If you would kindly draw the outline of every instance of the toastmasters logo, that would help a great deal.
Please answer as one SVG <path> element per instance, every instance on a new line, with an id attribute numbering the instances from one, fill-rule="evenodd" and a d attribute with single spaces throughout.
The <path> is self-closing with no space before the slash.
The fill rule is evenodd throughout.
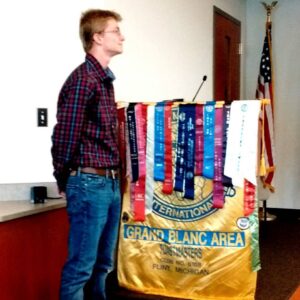
<path id="1" fill-rule="evenodd" d="M 190 222 L 202 219 L 216 212 L 217 208 L 213 208 L 212 181 L 206 179 L 202 177 L 195 177 L 195 195 L 194 200 L 185 199 L 183 193 L 178 192 L 174 192 L 170 195 L 162 194 L 162 184 L 157 182 L 154 193 L 153 204 L 152 208 L 154 213 L 159 216 L 163 218 L 181 222 Z M 235 190 L 232 188 L 225 188 L 225 196 L 233 197 L 235 194 Z"/>

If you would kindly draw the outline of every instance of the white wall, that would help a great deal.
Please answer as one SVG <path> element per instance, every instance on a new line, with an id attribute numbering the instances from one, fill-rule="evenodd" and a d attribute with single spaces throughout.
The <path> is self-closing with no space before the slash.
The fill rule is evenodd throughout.
<path id="1" fill-rule="evenodd" d="M 128 101 L 138 101 L 145 100 L 156 101 L 164 99 L 181 98 L 192 99 L 204 75 L 208 75 L 208 79 L 199 96 L 205 99 L 211 99 L 213 84 L 212 80 L 213 72 L 212 68 L 213 62 L 213 5 L 217 6 L 242 21 L 245 20 L 245 0 L 206 1 L 192 0 L 112 0 L 108 2 L 112 8 L 118 10 L 124 17 L 122 28 L 126 37 L 124 54 L 113 61 L 112 66 L 118 77 L 115 85 L 118 99 Z"/>
<path id="2" fill-rule="evenodd" d="M 78 35 L 78 22 L 81 11 L 90 6 L 102 5 L 103 1 L 65 1 L 55 0 L 47 1 L 29 0 L 25 1 L 19 0 L 0 2 L 0 35 L 1 39 L 0 56 L 0 129 L 1 150 L 0 161 L 0 183 L 53 181 L 52 172 L 50 150 L 51 145 L 50 138 L 54 121 L 57 97 L 60 88 L 67 75 L 84 58 Z M 46 107 L 49 111 L 49 128 L 36 127 L 37 120 L 36 111 L 38 107 Z"/>
<path id="3" fill-rule="evenodd" d="M 275 182 L 276 192 L 269 196 L 268 207 L 293 208 L 300 209 L 300 203 L 299 199 L 300 189 L 300 141 L 299 137 L 300 123 L 299 113 L 300 109 L 299 93 L 300 71 L 299 49 L 300 47 L 300 33 L 299 29 L 300 25 L 299 15 L 300 11 L 300 0 L 280 0 L 274 9 L 272 15 L 273 60 L 274 74 L 275 102 L 275 121 L 276 169 Z M 257 76 L 265 31 L 266 12 L 259 0 L 247 1 L 247 10 L 246 53 L 245 93 L 247 98 L 252 98 L 255 93 Z"/>
<path id="4" fill-rule="evenodd" d="M 35 182 L 53 182 L 50 151 L 51 143 L 50 138 L 55 120 L 56 103 L 59 90 L 67 76 L 84 58 L 78 35 L 78 24 L 80 15 L 83 10 L 94 7 L 113 9 L 121 13 L 123 20 L 121 28 L 126 38 L 124 54 L 114 59 L 111 66 L 117 77 L 115 85 L 117 100 L 128 101 L 158 100 L 177 98 L 192 99 L 205 73 L 209 77 L 198 97 L 205 99 L 212 99 L 212 84 L 213 4 L 245 23 L 245 0 L 217 0 L 213 1 L 185 0 L 111 0 L 93 1 L 81 0 L 65 1 L 13 0 L 0 3 L 0 35 L 2 39 L 0 51 L 0 97 L 1 101 L 0 116 L 0 137 L 1 141 L 0 170 L 0 183 Z M 36 124 L 36 111 L 37 107 L 46 107 L 49 111 L 49 127 L 39 129 Z"/>

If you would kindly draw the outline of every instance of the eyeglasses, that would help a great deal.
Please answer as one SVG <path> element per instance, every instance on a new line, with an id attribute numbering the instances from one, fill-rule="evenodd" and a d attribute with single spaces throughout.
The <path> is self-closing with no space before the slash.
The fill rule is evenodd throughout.
<path id="1" fill-rule="evenodd" d="M 103 31 L 98 33 L 111 33 L 115 34 L 119 36 L 122 34 L 119 28 L 116 29 L 108 31 Z"/>

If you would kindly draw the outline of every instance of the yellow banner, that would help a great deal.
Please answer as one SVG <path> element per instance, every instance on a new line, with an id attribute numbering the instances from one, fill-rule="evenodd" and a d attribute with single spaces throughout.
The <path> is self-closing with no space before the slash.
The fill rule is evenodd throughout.
<path id="1" fill-rule="evenodd" d="M 131 213 L 129 192 L 124 195 L 123 215 L 120 234 L 118 257 L 118 278 L 121 286 L 139 292 L 191 299 L 254 299 L 256 280 L 256 273 L 251 270 L 251 226 L 249 218 L 243 218 L 243 190 L 228 189 L 224 209 L 212 209 L 212 182 L 201 177 L 197 177 L 196 201 L 183 200 L 175 194 L 167 197 L 161 193 L 161 184 L 156 183 L 152 213 L 148 214 L 145 222 L 134 222 Z"/>
<path id="2" fill-rule="evenodd" d="M 185 299 L 216 299 L 223 300 L 228 299 L 247 300 L 254 299 L 257 274 L 254 270 L 259 270 L 258 245 L 258 227 L 257 210 L 249 217 L 244 217 L 244 191 L 238 188 L 225 187 L 225 201 L 224 208 L 220 209 L 213 208 L 213 181 L 196 175 L 195 180 L 195 200 L 184 199 L 181 192 L 173 192 L 170 196 L 162 193 L 162 183 L 153 181 L 153 192 L 151 189 L 151 199 L 153 195 L 152 209 L 147 210 L 145 222 L 134 222 L 132 211 L 130 195 L 130 180 L 128 176 L 123 199 L 123 203 L 118 254 L 118 279 L 121 286 L 131 290 L 147 294 L 153 294 Z M 174 141 L 176 140 L 176 112 L 173 117 Z M 176 145 L 172 145 L 175 150 Z"/>

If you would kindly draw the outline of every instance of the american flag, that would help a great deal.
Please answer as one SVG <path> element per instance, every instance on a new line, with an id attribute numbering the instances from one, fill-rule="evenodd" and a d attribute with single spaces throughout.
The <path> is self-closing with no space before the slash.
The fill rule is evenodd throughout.
<path id="1" fill-rule="evenodd" d="M 273 179 L 275 170 L 274 161 L 274 153 L 275 155 L 274 146 L 274 107 L 273 88 L 272 63 L 271 56 L 272 52 L 271 37 L 271 22 L 267 22 L 266 27 L 266 31 L 260 65 L 256 95 L 256 99 L 270 99 L 270 105 L 262 105 L 261 124 L 262 131 L 261 138 L 260 168 L 260 175 L 262 180 L 265 187 L 269 188 L 273 193 L 274 189 Z"/>

